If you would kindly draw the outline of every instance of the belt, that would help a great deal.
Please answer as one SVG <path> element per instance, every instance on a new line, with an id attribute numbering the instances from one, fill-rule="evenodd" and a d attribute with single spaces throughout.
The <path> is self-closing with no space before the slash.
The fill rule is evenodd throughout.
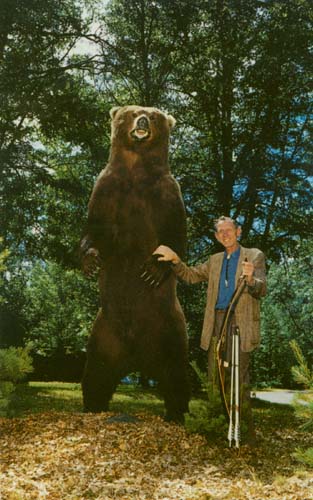
<path id="1" fill-rule="evenodd" d="M 215 312 L 220 313 L 225 313 L 227 309 L 215 309 Z"/>

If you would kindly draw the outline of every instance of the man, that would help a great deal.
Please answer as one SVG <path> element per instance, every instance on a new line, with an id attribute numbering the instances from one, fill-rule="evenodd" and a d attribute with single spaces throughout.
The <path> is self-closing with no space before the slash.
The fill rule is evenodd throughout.
<path id="1" fill-rule="evenodd" d="M 207 301 L 201 339 L 201 347 L 208 352 L 208 368 L 209 380 L 212 381 L 215 363 L 215 347 L 221 331 L 226 309 L 229 304 L 239 279 L 244 276 L 246 286 L 236 306 L 230 325 L 235 325 L 239 327 L 240 335 L 240 384 L 243 389 L 242 400 L 246 408 L 244 412 L 248 425 L 248 439 L 252 445 L 255 440 L 255 434 L 252 422 L 249 385 L 249 370 L 250 352 L 260 345 L 260 298 L 266 294 L 266 282 L 265 259 L 264 255 L 260 250 L 253 248 L 249 249 L 241 246 L 238 241 L 241 234 L 241 229 L 232 218 L 222 216 L 215 221 L 215 237 L 224 247 L 225 251 L 212 255 L 205 263 L 189 268 L 172 249 L 163 245 L 159 246 L 154 253 L 160 254 L 159 261 L 172 261 L 174 271 L 178 277 L 191 284 L 203 281 L 208 281 Z"/>

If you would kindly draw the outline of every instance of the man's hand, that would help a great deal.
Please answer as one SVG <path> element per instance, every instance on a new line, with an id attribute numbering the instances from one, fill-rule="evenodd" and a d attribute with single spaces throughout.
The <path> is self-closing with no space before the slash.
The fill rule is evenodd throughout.
<path id="1" fill-rule="evenodd" d="M 161 244 L 153 253 L 152 256 L 147 259 L 142 267 L 140 277 L 148 285 L 154 288 L 159 287 L 172 273 L 172 269 L 171 264 L 177 264 L 180 260 L 177 254 L 170 248 Z"/>
<path id="2" fill-rule="evenodd" d="M 146 260 L 141 268 L 140 273 L 140 278 L 149 286 L 154 288 L 158 288 L 172 273 L 171 264 L 169 261 L 159 262 L 159 257 L 163 257 L 159 254 L 153 254 Z"/>
<path id="3" fill-rule="evenodd" d="M 254 275 L 254 271 L 255 267 L 253 263 L 251 262 L 244 261 L 242 264 L 242 274 L 245 278 L 247 284 L 251 286 L 253 286 L 255 282 Z"/>
<path id="4" fill-rule="evenodd" d="M 159 255 L 158 260 L 159 261 L 163 261 L 167 262 L 169 261 L 173 263 L 174 264 L 176 264 L 180 262 L 180 258 L 178 256 L 171 248 L 164 245 L 160 245 L 153 253 L 153 255 L 157 254 Z"/>

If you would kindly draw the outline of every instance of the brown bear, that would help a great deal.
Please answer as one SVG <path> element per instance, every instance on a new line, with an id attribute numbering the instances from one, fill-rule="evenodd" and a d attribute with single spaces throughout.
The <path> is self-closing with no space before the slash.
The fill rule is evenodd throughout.
<path id="1" fill-rule="evenodd" d="M 168 161 L 169 133 L 175 122 L 174 118 L 152 107 L 131 106 L 114 107 L 110 113 L 112 121 L 111 148 L 109 162 L 96 181 L 89 203 L 86 233 L 81 243 L 82 265 L 87 274 L 94 270 L 95 265 L 100 265 L 99 278 L 101 305 L 88 343 L 87 357 L 82 384 L 85 411 L 95 412 L 108 410 L 108 404 L 120 380 L 129 372 L 137 371 L 157 381 L 165 402 L 167 420 L 182 422 L 190 399 L 188 372 L 187 340 L 185 319 L 176 294 L 176 279 L 174 274 L 167 266 L 148 258 L 161 243 L 174 249 L 180 256 L 184 256 L 186 241 L 186 217 L 179 186 L 170 173 Z M 144 280 L 146 273 L 142 271 L 143 262 L 147 262 L 147 269 L 154 267 L 154 275 L 159 278 L 149 287 Z"/>

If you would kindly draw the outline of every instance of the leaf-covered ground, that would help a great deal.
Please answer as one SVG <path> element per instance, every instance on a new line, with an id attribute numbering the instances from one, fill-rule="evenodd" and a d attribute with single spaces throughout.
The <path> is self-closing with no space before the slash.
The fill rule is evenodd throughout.
<path id="1" fill-rule="evenodd" d="M 140 419 L 135 423 L 111 423 L 109 419 L 114 413 L 84 414 L 72 408 L 68 411 L 56 411 L 52 410 L 36 413 L 25 411 L 21 417 L 9 419 L 0 419 L 1 447 L 0 482 L 0 500 L 48 499 L 53 500 L 95 499 L 102 500 L 158 500 L 177 499 L 182 500 L 249 499 L 313 500 L 313 471 L 300 466 L 292 457 L 295 448 L 313 446 L 311 435 L 300 432 L 292 408 L 260 403 L 253 409 L 257 425 L 258 447 L 254 449 L 242 446 L 240 453 L 227 447 L 227 443 L 209 441 L 203 436 L 188 433 L 183 427 L 165 423 L 160 416 L 144 411 L 130 412 Z M 117 401 L 112 405 L 120 405 L 119 411 L 128 409 L 129 405 L 123 408 L 123 403 Z M 161 402 L 155 398 L 156 406 Z"/>

